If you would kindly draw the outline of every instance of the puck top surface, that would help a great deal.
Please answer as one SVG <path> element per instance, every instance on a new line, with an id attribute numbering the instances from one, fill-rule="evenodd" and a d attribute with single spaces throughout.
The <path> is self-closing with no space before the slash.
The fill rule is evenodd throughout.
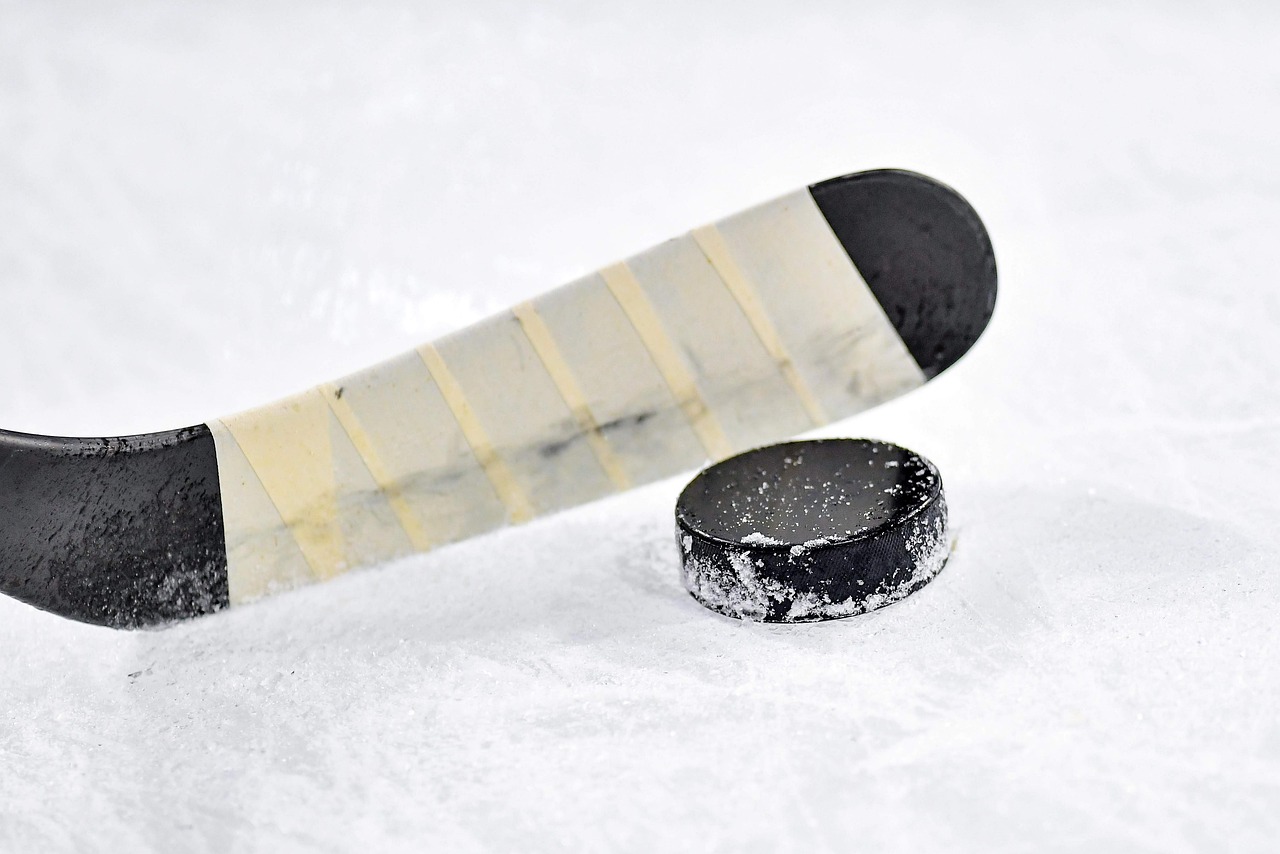
<path id="1" fill-rule="evenodd" d="M 784 443 L 750 451 L 711 466 L 691 482 L 679 498 L 676 517 L 686 529 L 720 543 L 763 548 L 787 548 L 821 541 L 825 546 L 869 537 L 882 528 L 896 526 L 937 496 L 942 484 L 935 468 L 916 453 L 893 444 L 861 439 L 839 439 Z"/>

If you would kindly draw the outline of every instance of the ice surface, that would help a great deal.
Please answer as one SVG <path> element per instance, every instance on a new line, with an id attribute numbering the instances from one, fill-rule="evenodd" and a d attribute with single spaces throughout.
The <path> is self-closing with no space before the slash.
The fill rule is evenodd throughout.
<path id="1" fill-rule="evenodd" d="M 955 184 L 978 208 L 992 231 L 1001 273 L 1000 305 L 985 339 L 947 375 L 908 397 L 823 432 L 881 437 L 918 450 L 941 468 L 958 548 L 938 579 L 901 603 L 845 621 L 792 627 L 741 623 L 706 612 L 680 587 L 671 515 L 679 480 L 423 557 L 161 632 L 112 633 L 0 601 L 0 850 L 179 850 L 1268 850 L 1280 834 L 1279 535 L 1278 531 L 1280 260 L 1280 11 L 1273 5 L 1075 4 L 1049 15 L 1024 4 L 458 4 L 429 11 L 387 4 L 140 4 L 110 13 L 92 3 L 1 3 L 0 8 L 0 384 L 0 425 L 44 433 L 117 433 L 177 426 L 247 407 L 364 365 L 696 225 L 815 180 L 867 167 L 908 166 Z"/>

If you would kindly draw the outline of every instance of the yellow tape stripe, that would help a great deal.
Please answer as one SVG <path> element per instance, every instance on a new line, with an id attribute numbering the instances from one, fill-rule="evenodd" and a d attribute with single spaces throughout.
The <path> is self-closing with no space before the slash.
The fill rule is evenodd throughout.
<path id="1" fill-rule="evenodd" d="M 535 513 L 530 502 L 517 482 L 513 472 L 497 453 L 467 400 L 460 385 L 434 346 L 426 343 L 417 350 L 461 429 L 475 457 L 485 472 L 500 499 L 508 509 L 511 521 L 519 523 L 532 519 Z M 511 393 L 519 393 L 516 388 Z"/>
<path id="2" fill-rule="evenodd" d="M 711 459 L 718 460 L 730 456 L 733 450 L 717 420 L 705 402 L 675 343 L 665 331 L 660 318 L 636 277 L 625 263 L 618 263 L 605 268 L 599 272 L 609 289 L 629 319 L 686 417 Z"/>
<path id="3" fill-rule="evenodd" d="M 224 536 L 227 550 L 229 598 L 232 605 L 263 595 L 278 578 L 271 570 L 278 563 L 304 569 L 312 581 L 326 577 L 318 571 L 304 550 L 295 530 L 284 521 L 284 511 L 270 492 L 233 433 L 222 419 L 208 422 L 217 442 L 231 443 L 225 452 L 219 449 L 218 461 L 224 520 Z M 296 548 L 296 553 L 284 547 L 278 555 L 274 549 L 249 546 L 234 539 L 262 521 L 245 515 L 247 510 L 259 496 L 267 501 L 280 519 L 280 525 Z M 244 482 L 237 484 L 238 477 L 224 477 L 231 472 L 238 473 Z M 247 479 L 251 477 L 258 487 L 256 491 Z M 246 595 L 241 592 L 247 586 L 252 592 Z M 238 464 L 237 455 L 243 462 L 243 468 Z M 292 552 L 288 557 L 284 556 L 285 551 Z"/>
<path id="4" fill-rule="evenodd" d="M 338 523 L 337 487 L 334 478 L 332 449 L 329 441 L 328 409 L 318 391 L 313 389 L 259 409 L 222 419 L 301 551 L 316 578 L 328 579 L 346 570 L 346 542 Z"/>
<path id="5" fill-rule="evenodd" d="M 401 491 L 396 480 L 383 463 L 371 438 L 361 423 L 349 400 L 343 397 L 341 390 L 336 384 L 329 383 L 321 387 L 331 410 L 356 449 L 377 486 L 385 496 L 393 512 L 415 549 L 422 551 L 429 550 L 433 545 L 412 507 Z"/>
<path id="6" fill-rule="evenodd" d="M 531 302 L 524 302 L 514 307 L 512 311 L 589 443 L 603 470 L 618 490 L 630 489 L 630 481 L 621 463 L 604 437 L 572 370 L 543 319 L 537 312 Z"/>
<path id="7" fill-rule="evenodd" d="M 783 376 L 793 390 L 814 425 L 819 426 L 828 423 L 829 419 L 823 407 L 799 373 L 793 361 L 756 290 L 735 261 L 722 235 L 713 224 L 692 230 L 692 237 L 745 315 L 766 350 L 778 365 Z"/>

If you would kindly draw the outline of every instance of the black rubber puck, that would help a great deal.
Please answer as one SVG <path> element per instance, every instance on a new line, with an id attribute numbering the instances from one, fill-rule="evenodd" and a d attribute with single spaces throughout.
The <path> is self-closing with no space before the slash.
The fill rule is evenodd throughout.
<path id="1" fill-rule="evenodd" d="M 901 446 L 865 439 L 837 439 L 784 443 L 749 451 L 706 468 L 681 492 L 675 512 L 685 586 L 697 601 L 713 610 L 737 618 L 771 622 L 805 622 L 853 616 L 898 601 L 927 583 L 941 570 L 949 554 L 946 503 L 939 471 L 925 458 Z"/>

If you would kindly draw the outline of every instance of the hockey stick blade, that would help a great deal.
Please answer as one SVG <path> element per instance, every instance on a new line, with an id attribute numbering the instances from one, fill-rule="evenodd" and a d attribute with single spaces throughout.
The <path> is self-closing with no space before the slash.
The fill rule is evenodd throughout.
<path id="1" fill-rule="evenodd" d="M 996 294 L 995 261 L 989 237 L 972 207 L 952 189 L 905 170 L 878 170 L 825 181 L 688 233 L 396 359 L 260 409 L 180 430 L 125 438 L 77 439 L 0 432 L 0 592 L 76 621 L 126 628 L 152 626 L 199 615 L 566 508 L 811 429 L 900 395 L 934 378 L 969 350 L 991 318 Z"/>

